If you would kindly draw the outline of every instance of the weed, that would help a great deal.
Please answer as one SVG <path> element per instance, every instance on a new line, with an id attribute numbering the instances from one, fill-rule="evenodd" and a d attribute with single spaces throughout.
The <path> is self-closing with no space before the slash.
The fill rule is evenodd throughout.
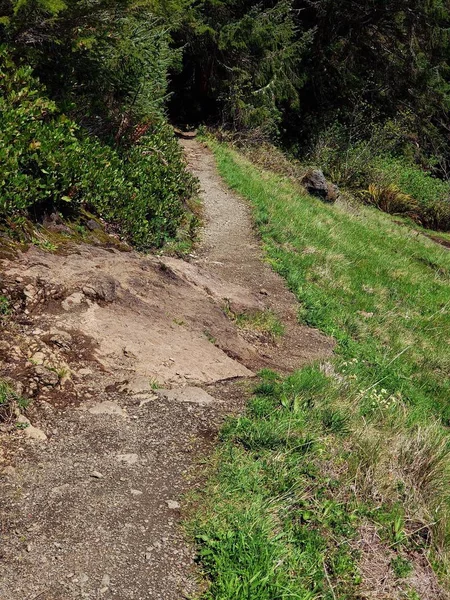
<path id="1" fill-rule="evenodd" d="M 156 378 L 150 378 L 149 382 L 150 388 L 150 389 L 155 390 L 161 389 L 162 387 L 162 386 L 158 381 Z"/>
<path id="2" fill-rule="evenodd" d="M 360 196 L 364 201 L 376 207 L 385 212 L 392 214 L 399 214 L 406 215 L 412 218 L 418 219 L 419 206 L 412 196 L 401 191 L 396 185 L 392 184 L 384 186 L 378 186 L 374 184 L 370 184 L 367 190 L 363 191 Z"/>
<path id="3" fill-rule="evenodd" d="M 8 297 L 4 295 L 0 295 L 0 317 L 3 316 L 8 316 L 11 312 L 11 308 L 10 301 Z"/>
<path id="4" fill-rule="evenodd" d="M 240 329 L 256 332 L 266 335 L 274 339 L 283 336 L 285 332 L 285 328 L 283 324 L 274 312 L 268 309 L 266 310 L 238 313 L 234 313 L 228 304 L 224 308 L 225 313 L 233 320 Z"/>
<path id="5" fill-rule="evenodd" d="M 392 559 L 391 563 L 391 567 L 398 578 L 405 578 L 412 572 L 412 567 L 411 562 L 399 555 Z"/>
<path id="6" fill-rule="evenodd" d="M 212 333 L 208 330 L 204 330 L 203 333 L 209 342 L 215 345 L 217 341 L 217 338 L 211 334 Z"/>
<path id="7" fill-rule="evenodd" d="M 9 421 L 13 418 L 15 408 L 24 409 L 28 406 L 28 400 L 22 397 L 13 390 L 9 384 L 2 380 L 0 380 L 0 422 Z"/>
<path id="8" fill-rule="evenodd" d="M 37 237 L 33 237 L 31 240 L 32 244 L 38 247 L 43 250 L 47 251 L 52 252 L 56 251 L 58 247 L 53 243 L 49 240 L 43 237 L 44 236 L 41 236 Z"/>

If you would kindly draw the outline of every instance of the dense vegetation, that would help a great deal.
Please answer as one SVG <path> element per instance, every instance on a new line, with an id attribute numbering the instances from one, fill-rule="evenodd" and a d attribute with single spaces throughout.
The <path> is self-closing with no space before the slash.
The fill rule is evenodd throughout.
<path id="1" fill-rule="evenodd" d="M 331 206 L 304 194 L 290 179 L 259 169 L 228 148 L 213 143 L 220 171 L 228 184 L 251 202 L 269 261 L 284 278 L 300 302 L 299 318 L 337 339 L 336 355 L 329 363 L 307 367 L 286 378 L 264 371 L 245 415 L 230 419 L 222 431 L 222 441 L 204 502 L 207 507 L 194 524 L 202 565 L 212 584 L 205 598 L 246 598 L 353 599 L 386 593 L 386 597 L 414 599 L 433 597 L 430 580 L 421 588 L 415 574 L 421 572 L 421 556 L 426 556 L 448 586 L 450 447 L 448 442 L 450 361 L 442 338 L 450 331 L 448 296 L 450 280 L 450 258 L 448 251 L 410 228 L 397 226 L 390 218 L 368 207 L 355 211 L 352 206 Z"/>
<path id="2" fill-rule="evenodd" d="M 26 0 L 6 3 L 6 13 L 2 18 L 3 46 L 0 50 L 0 159 L 3 167 L 0 176 L 0 217 L 17 233 L 16 223 L 27 216 L 38 222 L 54 210 L 75 219 L 83 208 L 101 217 L 137 247 L 143 249 L 158 246 L 175 237 L 180 226 L 188 220 L 185 204 L 196 187 L 185 169 L 182 155 L 165 115 L 168 70 L 179 56 L 170 49 L 170 35 L 149 6 L 131 2 L 70 2 Z"/>

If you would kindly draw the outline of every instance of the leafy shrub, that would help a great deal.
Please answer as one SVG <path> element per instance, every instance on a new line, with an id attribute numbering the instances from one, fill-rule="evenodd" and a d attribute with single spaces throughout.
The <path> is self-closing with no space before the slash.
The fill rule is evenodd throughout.
<path id="1" fill-rule="evenodd" d="M 184 202 L 194 190 L 194 181 L 186 171 L 181 151 L 170 128 L 163 119 L 155 120 L 134 145 L 128 148 L 113 148 L 86 133 L 57 109 L 56 105 L 44 95 L 44 91 L 27 66 L 16 67 L 5 52 L 1 50 L 0 83 L 0 160 L 2 167 L 0 178 L 0 218 L 9 219 L 25 214 L 37 220 L 44 212 L 56 209 L 66 213 L 76 212 L 83 206 L 100 216 L 116 224 L 121 233 L 140 249 L 161 245 L 175 235 L 184 215 Z"/>

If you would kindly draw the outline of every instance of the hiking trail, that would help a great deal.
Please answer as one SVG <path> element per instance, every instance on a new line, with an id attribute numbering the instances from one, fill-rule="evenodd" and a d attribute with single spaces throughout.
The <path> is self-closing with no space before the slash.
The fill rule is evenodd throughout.
<path id="1" fill-rule="evenodd" d="M 266 366 L 286 373 L 308 362 L 331 355 L 334 343 L 318 331 L 298 325 L 296 299 L 265 261 L 246 203 L 227 189 L 218 175 L 212 153 L 197 140 L 182 140 L 190 170 L 199 178 L 205 219 L 201 242 L 188 261 L 170 257 L 146 256 L 112 247 L 77 245 L 53 255 L 33 246 L 14 260 L 0 260 L 0 287 L 16 299 L 14 321 L 4 329 L 0 345 L 0 377 L 9 378 L 31 401 L 20 428 L 14 422 L 0 426 L 0 596 L 1 600 L 72 600 L 77 598 L 127 600 L 176 600 L 196 593 L 196 583 L 193 551 L 183 537 L 180 522 L 185 513 L 183 494 L 201 484 L 196 468 L 199 459 L 209 455 L 224 415 L 242 410 L 254 373 Z M 260 331 L 240 329 L 232 315 L 263 313 L 270 310 L 284 324 L 284 335 L 276 339 Z"/>

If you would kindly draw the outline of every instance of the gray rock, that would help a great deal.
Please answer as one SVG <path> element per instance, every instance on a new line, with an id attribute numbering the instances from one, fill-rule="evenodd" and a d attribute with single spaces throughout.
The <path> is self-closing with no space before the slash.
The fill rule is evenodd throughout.
<path id="1" fill-rule="evenodd" d="M 42 442 L 47 441 L 47 435 L 42 430 L 31 425 L 30 425 L 24 429 L 24 435 L 29 439 Z"/>
<path id="2" fill-rule="evenodd" d="M 332 203 L 336 201 L 339 194 L 337 186 L 328 182 L 327 181 L 322 171 L 317 169 L 310 169 L 300 181 L 310 195 L 316 196 L 327 202 Z"/>
<path id="3" fill-rule="evenodd" d="M 35 365 L 42 365 L 45 359 L 45 354 L 42 352 L 38 351 L 33 354 L 30 359 Z"/>
<path id="4" fill-rule="evenodd" d="M 58 385 L 59 381 L 59 376 L 53 371 L 41 365 L 34 366 L 34 374 L 38 377 L 39 381 L 42 385 L 46 385 L 54 387 L 54 386 Z"/>
<path id="5" fill-rule="evenodd" d="M 103 474 L 100 472 L 95 470 L 93 471 L 92 471 L 90 475 L 91 477 L 96 479 L 100 479 L 104 478 Z"/>
<path id="6" fill-rule="evenodd" d="M 77 306 L 81 305 L 85 298 L 84 294 L 80 292 L 74 292 L 64 300 L 61 304 L 62 307 L 65 311 L 69 311 L 73 308 Z"/>
<path id="7" fill-rule="evenodd" d="M 113 278 L 107 275 L 100 275 L 98 278 L 90 280 L 83 289 L 84 295 L 92 299 L 101 300 L 107 302 L 111 302 L 115 300 L 117 295 L 116 291 L 118 286 L 117 281 Z"/>
<path id="8" fill-rule="evenodd" d="M 29 420 L 25 415 L 19 414 L 17 417 L 17 421 L 16 419 L 17 424 L 20 424 L 30 426 L 31 424 Z"/>
<path id="9" fill-rule="evenodd" d="M 179 502 L 172 500 L 167 500 L 166 503 L 169 509 L 173 509 L 173 510 L 181 508 Z"/>
<path id="10" fill-rule="evenodd" d="M 111 401 L 103 401 L 105 402 L 98 403 L 92 406 L 88 411 L 90 413 L 96 415 L 111 415 L 124 417 L 125 413 L 123 409 L 117 404 Z"/>
<path id="11" fill-rule="evenodd" d="M 6 467 L 0 472 L 4 475 L 8 477 L 14 477 L 16 473 L 16 471 L 13 466 L 10 465 Z"/>
<path id="12" fill-rule="evenodd" d="M 92 374 L 93 373 L 92 369 L 88 368 L 82 368 L 78 370 L 78 374 L 82 376 L 87 376 Z"/>
<path id="13" fill-rule="evenodd" d="M 167 399 L 165 400 L 191 403 L 204 406 L 219 402 L 217 400 L 201 388 L 190 386 L 178 388 L 168 390 L 163 389 L 155 391 L 160 398 Z"/>
<path id="14" fill-rule="evenodd" d="M 70 349 L 72 341 L 72 336 L 68 332 L 57 330 L 53 330 L 49 333 L 51 333 L 50 342 L 55 345 L 61 348 L 66 349 Z"/>
<path id="15" fill-rule="evenodd" d="M 101 224 L 97 221 L 94 219 L 89 219 L 86 223 L 86 227 L 91 231 L 102 230 L 103 228 Z"/>
<path id="16" fill-rule="evenodd" d="M 137 464 L 139 460 L 139 458 L 138 454 L 132 453 L 128 453 L 124 454 L 119 454 L 115 457 L 118 461 L 131 466 Z"/>

